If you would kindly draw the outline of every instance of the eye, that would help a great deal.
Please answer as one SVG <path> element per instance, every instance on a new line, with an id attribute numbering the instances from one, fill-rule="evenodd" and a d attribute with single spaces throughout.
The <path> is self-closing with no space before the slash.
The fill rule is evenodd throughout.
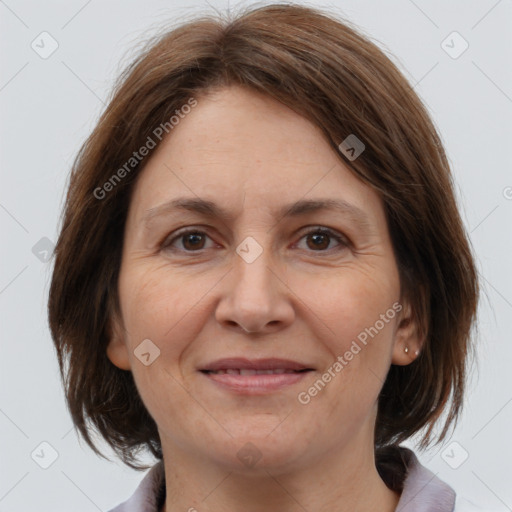
<path id="1" fill-rule="evenodd" d="M 206 241 L 211 238 L 205 232 L 198 229 L 189 228 L 178 232 L 171 237 L 167 237 L 160 245 L 161 249 L 173 252 L 183 252 L 188 253 L 199 252 L 210 247 L 206 247 Z M 300 240 L 307 239 L 307 249 L 316 252 L 329 252 L 334 248 L 330 247 L 332 240 L 336 241 L 339 247 L 338 250 L 343 250 L 349 246 L 349 242 L 341 235 L 327 228 L 317 227 L 304 233 Z M 181 247 L 176 247 L 176 243 L 181 244 Z"/>
<path id="2" fill-rule="evenodd" d="M 307 239 L 307 248 L 316 252 L 329 252 L 333 247 L 329 248 L 330 241 L 335 240 L 341 247 L 341 249 L 348 247 L 349 243 L 344 237 L 327 228 L 317 227 L 306 232 L 300 239 Z"/>
<path id="3" fill-rule="evenodd" d="M 196 229 L 188 229 L 177 233 L 173 238 L 166 238 L 161 245 L 162 249 L 176 250 L 186 252 L 197 252 L 205 249 L 205 242 L 207 238 L 211 238 L 204 232 Z M 182 248 L 177 249 L 173 247 L 176 241 L 182 243 Z"/>

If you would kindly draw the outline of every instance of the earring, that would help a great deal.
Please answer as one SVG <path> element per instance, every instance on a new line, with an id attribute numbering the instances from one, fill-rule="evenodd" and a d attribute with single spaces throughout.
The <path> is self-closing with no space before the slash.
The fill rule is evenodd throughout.
<path id="1" fill-rule="evenodd" d="M 409 352 L 409 348 L 407 346 L 404 348 L 404 352 L 407 354 Z"/>

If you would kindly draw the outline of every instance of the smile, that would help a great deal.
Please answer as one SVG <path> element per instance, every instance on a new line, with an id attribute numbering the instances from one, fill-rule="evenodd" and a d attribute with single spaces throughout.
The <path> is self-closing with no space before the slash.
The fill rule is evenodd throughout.
<path id="1" fill-rule="evenodd" d="M 276 374 L 293 373 L 302 372 L 308 370 L 301 370 L 279 369 L 256 370 L 254 369 L 224 369 L 220 370 L 207 371 L 206 373 L 217 375 L 224 375 L 222 374 L 247 376 L 254 375 L 269 375 Z"/>
<path id="2" fill-rule="evenodd" d="M 295 361 L 279 359 L 269 359 L 249 360 L 242 358 L 225 358 L 211 363 L 200 369 L 200 373 L 206 377 L 212 384 L 225 390 L 239 394 L 254 395 L 262 395 L 283 389 L 299 382 L 314 369 L 307 365 Z"/>

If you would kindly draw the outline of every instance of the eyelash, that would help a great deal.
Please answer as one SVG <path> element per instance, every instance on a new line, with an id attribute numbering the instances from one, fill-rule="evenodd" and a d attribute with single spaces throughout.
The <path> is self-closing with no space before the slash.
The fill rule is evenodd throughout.
<path id="1" fill-rule="evenodd" d="M 199 254 L 208 249 L 200 249 L 195 251 L 178 249 L 171 248 L 171 245 L 177 240 L 181 239 L 187 235 L 192 234 L 205 235 L 210 238 L 207 232 L 197 229 L 191 228 L 187 228 L 175 234 L 173 238 L 169 239 L 169 235 L 165 237 L 159 245 L 159 249 L 174 252 L 180 252 L 188 254 L 192 254 L 196 253 Z M 309 235 L 316 234 L 325 235 L 337 241 L 342 246 L 339 250 L 347 248 L 350 244 L 348 240 L 343 236 L 340 235 L 328 228 L 320 227 L 316 227 L 302 234 L 299 240 L 301 240 Z M 311 249 L 311 252 L 325 253 L 331 252 L 332 248 L 330 249 L 315 251 Z"/>

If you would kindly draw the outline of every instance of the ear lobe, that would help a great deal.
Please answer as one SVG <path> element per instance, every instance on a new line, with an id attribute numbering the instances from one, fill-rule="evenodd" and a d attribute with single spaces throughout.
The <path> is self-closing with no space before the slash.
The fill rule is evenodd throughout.
<path id="1" fill-rule="evenodd" d="M 403 309 L 401 316 L 397 318 L 397 325 L 395 333 L 395 338 L 392 357 L 392 364 L 399 365 L 407 365 L 413 362 L 419 354 L 423 345 L 423 340 L 420 336 L 420 331 L 416 317 L 413 313 L 410 305 L 406 304 Z"/>
<path id="2" fill-rule="evenodd" d="M 106 350 L 107 358 L 117 367 L 123 370 L 130 370 L 131 368 L 129 355 L 125 340 L 122 334 L 122 330 L 116 317 L 115 319 L 111 320 L 110 337 Z"/>

